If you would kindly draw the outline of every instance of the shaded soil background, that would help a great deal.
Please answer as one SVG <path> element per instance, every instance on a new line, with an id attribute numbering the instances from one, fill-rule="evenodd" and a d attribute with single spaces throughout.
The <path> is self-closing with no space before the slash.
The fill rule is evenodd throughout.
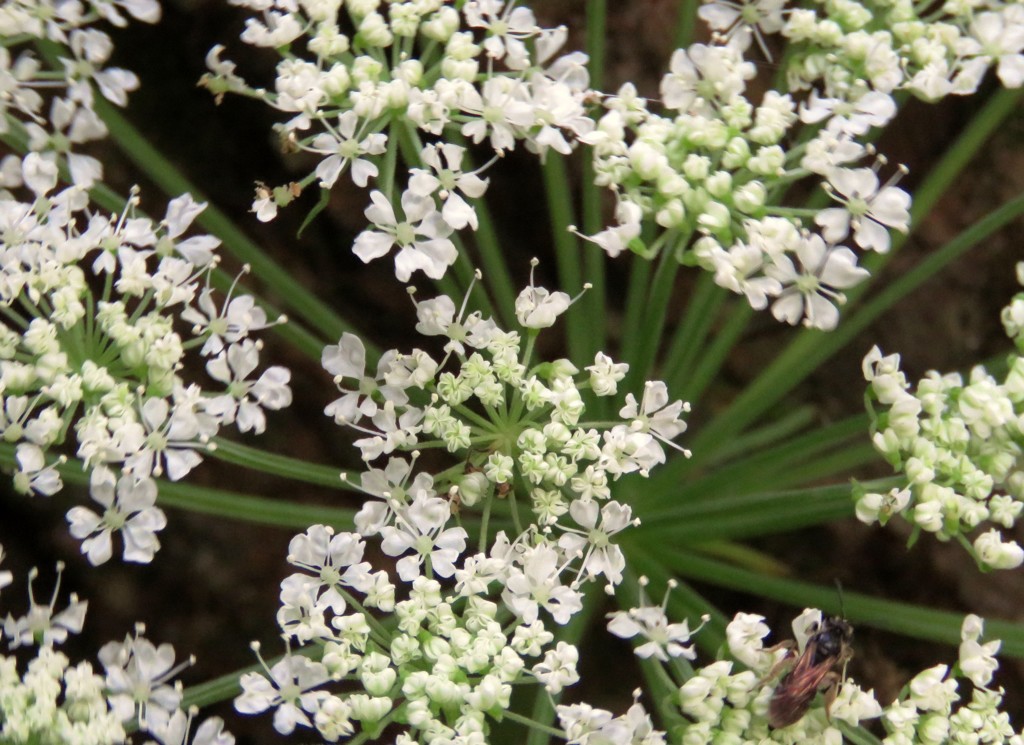
<path id="1" fill-rule="evenodd" d="M 348 249 L 362 223 L 363 196 L 337 188 L 326 211 L 297 239 L 298 226 L 317 195 L 306 195 L 271 224 L 259 224 L 249 212 L 254 181 L 281 184 L 295 177 L 295 162 L 282 159 L 272 132 L 273 112 L 257 103 L 229 96 L 220 107 L 194 83 L 204 71 L 203 58 L 212 45 L 224 42 L 249 81 L 271 81 L 274 59 L 238 43 L 242 15 L 218 0 L 180 0 L 165 4 L 165 19 L 156 27 L 114 34 L 118 63 L 138 72 L 144 87 L 132 96 L 128 116 L 219 207 L 232 215 L 251 237 L 347 319 L 366 319 L 365 331 L 381 347 L 409 345 L 413 314 L 404 290 L 394 281 L 389 259 L 364 267 Z M 180 657 L 195 653 L 200 663 L 183 676 L 187 685 L 231 672 L 254 662 L 247 644 L 255 638 L 275 650 L 274 616 L 290 532 L 169 510 L 158 559 L 148 567 L 112 563 L 92 570 L 81 557 L 62 517 L 72 498 L 18 500 L 5 491 L 0 497 L 0 536 L 17 582 L 4 592 L 3 608 L 20 610 L 26 570 L 40 566 L 37 599 L 48 596 L 54 560 L 67 562 L 64 585 L 91 601 L 86 633 L 69 645 L 76 656 L 92 658 L 102 642 L 123 637 L 137 620 L 145 621 L 150 639 L 174 643 Z M 864 389 L 859 360 L 873 343 L 902 354 L 907 375 L 916 381 L 927 369 L 966 370 L 971 364 L 1010 351 L 998 321 L 999 310 L 1016 291 L 1012 264 L 1024 258 L 1018 224 L 985 242 L 906 300 L 800 386 L 792 399 L 815 404 L 824 423 L 861 410 Z M 794 576 L 827 584 L 838 578 L 849 590 L 996 618 L 1024 621 L 1024 572 L 980 575 L 959 549 L 924 538 L 909 553 L 898 530 L 869 529 L 851 520 L 801 533 L 764 539 L 756 544 L 788 564 Z M 1024 117 L 1019 112 L 994 137 L 886 270 L 890 274 L 903 273 L 975 220 L 1024 189 Z M 253 443 L 263 448 L 345 468 L 358 466 L 350 438 L 320 413 L 333 393 L 327 373 L 265 332 L 265 358 L 292 368 L 295 403 L 289 411 L 271 414 L 268 432 Z M 643 95 L 656 96 L 658 79 L 671 53 L 675 3 L 664 0 L 624 0 L 611 4 L 608 89 L 635 80 Z M 880 150 L 912 170 L 903 185 L 911 191 L 979 107 L 981 97 L 929 106 L 912 102 L 880 143 Z M 550 232 L 543 207 L 520 197 L 540 190 L 540 175 L 532 158 L 513 156 L 492 173 L 492 200 L 502 232 L 522 255 L 509 260 L 525 281 L 528 258 L 547 253 Z M 858 628 L 852 674 L 888 702 L 913 672 L 955 658 L 955 650 Z M 705 401 L 694 402 L 691 431 L 752 379 L 795 332 L 761 314 Z M 189 477 L 200 483 L 321 504 L 355 504 L 341 493 L 293 484 L 210 461 Z M 608 639 L 574 695 L 596 704 L 623 710 L 639 677 L 631 680 L 628 646 Z M 698 587 L 728 615 L 738 610 L 764 614 L 782 632 L 798 610 L 710 587 Z M 241 743 L 310 742 L 307 732 L 283 739 L 273 732 L 269 716 L 246 720 L 223 705 L 217 708 Z M 109 183 L 123 194 L 133 182 L 143 185 L 143 208 L 162 216 L 161 198 L 114 149 L 103 154 Z M 542 21 L 584 28 L 583 0 L 550 0 L 537 4 Z M 1018 729 L 1024 724 L 1022 669 L 1018 662 L 1005 661 L 1002 681 Z M 681 308 L 692 277 L 682 279 L 677 298 Z M 624 685 L 609 694 L 610 670 Z M 583 48 L 582 32 L 576 31 L 568 47 Z M 276 300 L 274 287 L 260 286 L 267 299 Z M 860 476 L 885 475 L 885 466 Z"/>

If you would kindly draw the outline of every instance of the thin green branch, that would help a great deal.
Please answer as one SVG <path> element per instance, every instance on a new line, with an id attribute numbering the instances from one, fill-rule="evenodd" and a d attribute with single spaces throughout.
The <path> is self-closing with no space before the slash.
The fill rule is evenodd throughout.
<path id="1" fill-rule="evenodd" d="M 208 202 L 208 207 L 196 218 L 196 223 L 220 239 L 225 249 L 240 261 L 251 265 L 254 274 L 283 298 L 291 310 L 327 339 L 338 339 L 344 331 L 355 332 L 354 327 L 321 301 L 302 283 L 283 267 L 268 257 L 258 245 L 250 239 L 165 157 L 113 106 L 100 97 L 96 97 L 95 109 L 109 129 L 110 135 L 130 160 L 168 195 L 191 193 L 196 200 Z"/>
<path id="2" fill-rule="evenodd" d="M 933 609 L 844 590 L 841 599 L 833 586 L 820 586 L 794 579 L 775 577 L 735 567 L 685 551 L 667 550 L 662 554 L 668 567 L 683 577 L 700 581 L 706 581 L 728 589 L 737 590 L 787 603 L 797 607 L 816 607 L 833 614 L 842 613 L 853 623 L 888 631 L 914 638 L 955 646 L 959 645 L 963 614 Z M 1024 624 L 1000 620 L 986 619 L 986 638 L 1002 640 L 1001 655 L 1024 659 Z"/>
<path id="3" fill-rule="evenodd" d="M 343 490 L 353 489 L 346 483 L 347 474 L 332 466 L 316 464 L 263 450 L 221 438 L 216 438 L 208 453 L 213 458 L 249 469 L 307 483 Z"/>

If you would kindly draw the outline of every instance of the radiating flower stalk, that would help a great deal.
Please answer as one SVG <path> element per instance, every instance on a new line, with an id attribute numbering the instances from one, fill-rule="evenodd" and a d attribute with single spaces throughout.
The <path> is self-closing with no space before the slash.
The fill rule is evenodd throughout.
<path id="1" fill-rule="evenodd" d="M 673 579 L 660 606 L 651 605 L 620 544 L 640 522 L 630 501 L 654 469 L 689 452 L 680 441 L 690 407 L 656 378 L 628 391 L 630 363 L 601 351 L 589 359 L 542 358 L 540 338 L 579 298 L 529 282 L 499 322 L 479 308 L 489 280 L 479 271 L 457 291 L 422 293 L 408 284 L 417 275 L 458 287 L 448 270 L 476 266 L 489 173 L 519 146 L 544 161 L 582 153 L 611 205 L 612 222 L 588 235 L 561 225 L 617 262 L 659 259 L 708 271 L 716 284 L 788 324 L 832 330 L 849 291 L 869 278 L 860 257 L 890 251 L 894 233 L 909 231 L 911 195 L 898 185 L 905 172 L 871 145 L 907 94 L 927 100 L 974 93 L 990 68 L 1007 89 L 1024 84 L 1024 5 L 1000 0 L 915 4 L 906 0 L 788 4 L 781 0 L 709 0 L 699 10 L 712 38 L 675 51 L 653 101 L 627 83 L 613 93 L 592 89 L 586 54 L 562 51 L 568 30 L 545 27 L 517 0 L 231 0 L 249 13 L 241 40 L 278 57 L 273 80 L 250 85 L 219 44 L 210 51 L 202 84 L 220 101 L 229 93 L 252 97 L 284 115 L 276 130 L 287 150 L 305 153 L 307 172 L 291 184 L 257 185 L 252 211 L 265 223 L 309 188 L 323 189 L 319 210 L 342 178 L 365 190 L 366 225 L 351 247 L 364 263 L 391 256 L 423 346 L 371 355 L 357 332 L 324 347 L 321 362 L 338 391 L 324 412 L 351 435 L 367 470 L 342 475 L 343 486 L 365 499 L 351 526 L 312 525 L 291 539 L 276 621 L 286 654 L 268 661 L 253 642 L 262 671 L 243 673 L 234 707 L 244 715 L 272 711 L 276 732 L 314 731 L 324 741 L 386 739 L 400 744 L 484 743 L 510 722 L 580 745 L 730 742 L 833 743 L 872 728 L 885 743 L 1024 742 L 1001 708 L 996 641 L 984 641 L 982 619 L 966 616 L 957 661 L 917 673 L 890 704 L 848 677 L 842 655 L 817 660 L 823 614 L 808 608 L 793 623 L 793 642 L 765 646 L 770 630 L 760 615 L 736 614 L 717 657 L 698 667 L 699 626 L 667 615 Z M 87 149 L 108 130 L 94 108 L 96 94 L 121 107 L 140 81 L 128 70 L 106 67 L 113 45 L 103 26 L 159 20 L 156 0 L 13 1 L 0 8 L 0 132 L 23 151 L 0 162 L 0 434 L 13 451 L 14 488 L 20 494 L 52 496 L 63 488 L 61 469 L 83 467 L 95 507 L 72 506 L 66 520 L 91 565 L 112 559 L 118 533 L 125 562 L 154 561 L 166 523 L 158 481 L 185 479 L 227 426 L 260 435 L 292 397 L 288 369 L 261 364 L 257 332 L 277 324 L 237 282 L 221 297 L 211 287 L 220 241 L 191 227 L 206 206 L 186 192 L 147 217 L 136 189 L 114 215 L 90 202 L 88 188 L 102 184 L 102 165 Z M 1019 465 L 1023 362 L 1013 354 L 1002 382 L 979 367 L 968 376 L 930 374 L 912 390 L 893 357 L 874 349 L 864 361 L 875 446 L 907 482 L 884 495 L 854 486 L 858 518 L 883 524 L 899 513 L 921 531 L 963 542 L 982 569 L 1019 567 L 1024 552 L 1007 534 L 1021 514 L 1024 484 Z M 145 733 L 161 745 L 229 745 L 235 740 L 215 717 L 191 732 L 195 710 L 184 709 L 173 648 L 146 641 L 143 628 L 98 652 L 104 676 L 55 649 L 83 625 L 86 605 L 73 594 L 66 610 L 36 603 L 30 589 L 30 610 L 4 620 L 0 641 L 38 650 L 27 666 L 0 656 L 0 742 L 119 743 Z M 621 598 L 640 585 L 638 607 L 610 613 L 609 633 L 636 642 L 636 655 L 660 670 L 623 714 L 560 700 L 578 680 L 581 653 L 566 632 L 603 591 Z M 812 660 L 821 674 L 790 724 L 771 719 L 772 701 L 786 689 L 797 659 Z M 528 685 L 554 706 L 549 723 L 513 710 L 513 690 Z M 1024 292 L 1002 314 L 1007 334 L 1024 353 Z M 753 85 L 759 58 L 778 65 L 783 90 Z M 0 570 L 0 590 L 14 579 Z"/>

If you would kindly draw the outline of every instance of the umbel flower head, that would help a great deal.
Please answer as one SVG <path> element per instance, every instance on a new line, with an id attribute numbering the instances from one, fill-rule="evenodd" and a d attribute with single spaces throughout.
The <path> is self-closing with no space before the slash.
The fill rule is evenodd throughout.
<path id="1" fill-rule="evenodd" d="M 581 532 L 613 534 L 633 521 L 628 509 L 610 504 L 601 509 L 588 503 L 611 497 L 611 482 L 631 472 L 643 475 L 666 459 L 665 446 L 681 449 L 672 442 L 687 428 L 681 417 L 690 409 L 681 401 L 672 402 L 663 382 L 647 382 L 641 401 L 627 393 L 618 423 L 588 423 L 582 391 L 589 389 L 601 397 L 613 397 L 628 368 L 599 353 L 585 372 L 563 359 L 537 364 L 530 359 L 536 336 L 570 306 L 570 297 L 531 285 L 519 296 L 517 312 L 526 339 L 517 331 L 502 331 L 493 320 L 459 309 L 447 295 L 415 303 L 421 334 L 440 337 L 447 355 L 439 362 L 421 348 L 405 353 L 394 350 L 383 353 L 374 376 L 367 376 L 364 345 L 351 333 L 324 350 L 323 361 L 343 395 L 325 409 L 336 421 L 362 435 L 355 443 L 368 463 L 388 456 L 395 465 L 397 454 L 444 448 L 462 465 L 462 473 L 450 472 L 419 492 L 432 498 L 437 494 L 457 498 L 460 507 L 471 508 L 494 498 L 527 500 L 539 526 L 554 526 L 562 522 Z M 432 513 L 419 505 L 416 494 L 398 486 L 394 477 L 364 479 L 364 491 L 374 496 L 356 520 L 366 535 L 374 533 L 405 510 L 414 509 L 418 523 Z M 590 573 L 618 577 L 618 560 L 579 545 Z M 388 465 L 387 472 L 408 478 L 403 466 Z M 384 547 L 399 545 L 393 532 Z M 395 525 L 393 529 L 407 533 L 407 526 Z M 415 543 L 412 532 L 403 541 Z"/>
<path id="2" fill-rule="evenodd" d="M 1024 549 L 1003 533 L 1015 526 L 1024 508 L 1024 472 L 1020 457 L 1020 435 L 1024 404 L 1024 359 L 1019 351 L 1009 357 L 1007 373 L 1001 382 L 979 365 L 971 371 L 966 381 L 957 373 L 943 375 L 932 370 L 913 388 L 899 367 L 899 354 L 884 356 L 876 346 L 865 357 L 863 367 L 869 390 L 875 447 L 907 481 L 885 494 L 857 490 L 857 516 L 863 521 L 884 523 L 897 514 L 914 525 L 913 541 L 920 531 L 932 533 L 941 540 L 956 539 L 965 544 L 982 568 L 1013 569 L 1024 563 Z M 1024 305 L 1024 293 L 1018 294 L 1002 313 L 1005 330 L 1021 351 L 1022 327 L 1016 319 Z M 1024 285 L 1024 264 L 1018 264 L 1018 277 Z"/>
<path id="3" fill-rule="evenodd" d="M 159 544 L 154 535 L 166 524 L 163 514 L 155 505 L 157 476 L 180 480 L 202 461 L 202 453 L 222 426 L 235 424 L 243 431 L 263 431 L 266 411 L 290 404 L 289 372 L 276 366 L 259 373 L 258 345 L 249 334 L 269 325 L 265 314 L 246 296 L 229 297 L 219 312 L 207 281 L 216 264 L 217 239 L 204 235 L 185 236 L 204 207 L 187 195 L 171 200 L 160 222 L 137 214 L 138 197 L 134 194 L 122 214 L 110 215 L 90 209 L 84 190 L 74 186 L 58 191 L 55 171 L 45 178 L 37 167 L 40 156 L 30 152 L 21 163 L 22 178 L 34 196 L 22 202 L 11 191 L 0 197 L 0 260 L 5 268 L 0 283 L 0 435 L 17 448 L 16 489 L 27 494 L 52 494 L 62 487 L 57 467 L 74 455 L 92 472 L 91 494 L 105 508 L 102 516 L 75 506 L 67 516 L 89 559 L 99 564 L 112 556 L 111 534 L 122 533 L 126 561 L 150 561 Z M 182 376 L 188 354 L 201 348 L 211 380 L 202 387 Z"/>

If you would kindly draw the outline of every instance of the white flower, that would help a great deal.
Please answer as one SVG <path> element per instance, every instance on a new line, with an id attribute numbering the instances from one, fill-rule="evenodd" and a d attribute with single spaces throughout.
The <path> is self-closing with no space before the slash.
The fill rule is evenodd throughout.
<path id="1" fill-rule="evenodd" d="M 877 522 L 884 526 L 892 515 L 901 513 L 909 504 L 912 496 L 910 488 L 893 487 L 887 494 L 873 493 L 866 493 L 858 499 L 855 510 L 858 519 L 867 524 Z"/>
<path id="2" fill-rule="evenodd" d="M 685 114 L 716 116 L 713 105 L 720 102 L 727 103 L 745 91 L 745 81 L 756 76 L 756 68 L 752 63 L 744 61 L 741 52 L 733 46 L 709 46 L 700 43 L 675 51 L 670 61 L 670 72 L 663 77 L 660 87 L 662 101 L 667 108 L 677 110 Z"/>
<path id="3" fill-rule="evenodd" d="M 559 554 L 554 548 L 545 544 L 541 544 L 523 552 L 510 569 L 502 596 L 503 601 L 525 623 L 529 624 L 537 620 L 540 607 L 545 608 L 559 624 L 565 625 L 574 614 L 582 609 L 582 594 L 574 589 L 560 584 Z"/>
<path id="4" fill-rule="evenodd" d="M 328 680 L 327 671 L 323 664 L 304 657 L 289 654 L 267 671 L 270 679 L 257 672 L 244 673 L 239 680 L 243 691 L 235 700 L 235 710 L 245 714 L 255 714 L 275 707 L 274 720 L 275 731 L 286 736 L 295 730 L 296 725 L 312 727 L 308 714 L 316 714 L 319 705 L 329 694 L 316 688 Z"/>
<path id="5" fill-rule="evenodd" d="M 896 104 L 890 95 L 877 91 L 868 91 L 853 101 L 837 98 L 820 97 L 815 89 L 811 94 L 807 102 L 800 107 L 800 119 L 806 123 L 815 123 L 828 119 L 828 130 L 836 135 L 864 135 L 871 127 L 882 128 L 896 115 Z"/>
<path id="6" fill-rule="evenodd" d="M 995 657 L 1001 646 L 1001 641 L 995 640 L 981 644 L 979 640 L 983 633 L 983 620 L 974 614 L 970 614 L 965 617 L 962 627 L 961 636 L 962 641 L 959 648 L 959 665 L 961 672 L 973 682 L 976 686 L 985 687 L 990 683 L 994 672 L 998 669 L 998 662 Z"/>
<path id="7" fill-rule="evenodd" d="M 909 682 L 910 699 L 921 711 L 934 711 L 942 713 L 948 713 L 952 705 L 957 699 L 957 682 L 955 678 L 947 677 L 948 665 L 941 664 L 921 672 Z"/>
<path id="8" fill-rule="evenodd" d="M 14 649 L 20 646 L 36 645 L 44 647 L 51 647 L 56 644 L 61 644 L 66 640 L 69 633 L 79 633 L 83 628 L 88 601 L 80 601 L 75 593 L 70 594 L 68 608 L 55 613 L 57 598 L 60 588 L 60 580 L 63 569 L 63 563 L 57 563 L 57 579 L 50 601 L 47 605 L 39 605 L 36 601 L 31 586 L 39 572 L 34 568 L 28 573 L 30 606 L 26 615 L 17 619 L 9 614 L 3 624 L 3 633 L 9 639 L 9 648 Z M 10 582 L 10 572 L 0 573 L 0 586 Z"/>
<path id="9" fill-rule="evenodd" d="M 545 655 L 544 660 L 533 667 L 532 671 L 539 681 L 544 684 L 548 692 L 554 694 L 561 692 L 564 687 L 575 683 L 580 679 L 576 667 L 579 656 L 578 651 L 575 647 L 565 642 L 558 642 L 555 650 L 549 650 Z"/>
<path id="10" fill-rule="evenodd" d="M 253 331 L 266 328 L 270 325 L 265 312 L 250 294 L 227 298 L 219 311 L 217 308 L 212 289 L 208 287 L 199 293 L 196 306 L 183 309 L 180 315 L 183 320 L 193 324 L 192 332 L 195 336 L 208 335 L 201 351 L 202 356 L 216 355 L 224 349 L 226 343 L 235 343 L 245 338 Z"/>
<path id="11" fill-rule="evenodd" d="M 155 534 L 166 526 L 166 515 L 156 505 L 157 485 L 149 478 L 137 479 L 131 475 L 124 475 L 115 480 L 114 474 L 106 468 L 95 468 L 90 476 L 90 496 L 105 509 L 101 516 L 82 506 L 72 507 L 67 514 L 71 534 L 82 542 L 81 550 L 93 565 L 100 565 L 112 557 L 112 532 L 121 532 L 124 543 L 123 560 L 141 563 L 149 563 L 161 545 Z"/>
<path id="12" fill-rule="evenodd" d="M 828 331 L 834 329 L 838 323 L 839 313 L 835 304 L 844 304 L 846 297 L 840 290 L 855 286 L 871 275 L 868 271 L 856 265 L 856 255 L 846 247 L 827 246 L 821 235 L 811 234 L 802 238 L 795 248 L 803 271 L 798 271 L 789 256 L 782 254 L 776 255 L 765 271 L 766 275 L 778 281 L 783 288 L 772 305 L 772 314 L 776 319 L 795 325 L 802 320 L 805 326 Z"/>
<path id="13" fill-rule="evenodd" d="M 624 611 L 618 611 L 608 614 L 610 620 L 607 626 L 611 633 L 621 638 L 627 639 L 639 636 L 647 640 L 634 649 L 634 654 L 643 659 L 654 657 L 664 663 L 675 656 L 691 660 L 696 659 L 696 652 L 691 644 L 691 632 L 685 619 L 682 623 L 669 623 L 664 607 L 645 605 Z"/>
<path id="14" fill-rule="evenodd" d="M 463 9 L 467 24 L 471 27 L 486 29 L 487 34 L 483 45 L 488 56 L 499 61 L 503 61 L 511 70 L 523 70 L 530 64 L 530 55 L 524 41 L 539 34 L 542 30 L 536 23 L 532 10 L 523 6 L 517 6 L 515 1 L 511 0 L 506 4 L 505 0 L 470 0 Z"/>
<path id="15" fill-rule="evenodd" d="M 397 242 L 399 249 L 395 262 L 397 279 L 406 283 L 414 271 L 420 270 L 433 279 L 440 279 L 457 258 L 457 251 L 449 236 L 452 229 L 435 207 L 433 200 L 421 197 L 410 191 L 403 192 L 401 202 L 405 220 L 398 222 L 391 202 L 381 192 L 375 190 L 371 195 L 372 205 L 364 212 L 376 229 L 365 230 L 358 235 L 352 250 L 365 263 L 386 255 Z"/>
<path id="16" fill-rule="evenodd" d="M 396 509 L 395 525 L 381 528 L 382 541 L 381 548 L 389 556 L 402 557 L 397 563 L 396 568 L 402 580 L 409 582 L 420 575 L 423 562 L 428 561 L 434 573 L 441 578 L 451 577 L 455 571 L 454 563 L 465 549 L 468 533 L 461 527 L 444 529 L 445 525 L 452 515 L 447 500 L 420 494 L 407 509 Z M 407 556 L 402 556 L 411 550 L 414 554 Z"/>
<path id="17" fill-rule="evenodd" d="M 534 108 L 529 102 L 529 95 L 524 83 L 515 78 L 504 76 L 492 76 L 485 81 L 479 94 L 473 89 L 468 90 L 466 99 L 461 102 L 461 109 L 472 117 L 462 127 L 462 133 L 477 144 L 489 136 L 491 146 L 499 153 L 513 148 L 517 137 L 535 122 Z"/>
<path id="18" fill-rule="evenodd" d="M 1002 534 L 994 528 L 977 537 L 974 542 L 974 550 L 980 562 L 989 567 L 997 569 L 1013 569 L 1024 563 L 1024 550 L 1014 541 L 1003 542 Z"/>
<path id="19" fill-rule="evenodd" d="M 523 327 L 537 329 L 551 327 L 558 316 L 566 311 L 571 303 L 569 295 L 560 291 L 552 293 L 542 287 L 535 287 L 531 284 L 520 293 L 515 302 L 515 310 L 517 319 Z"/>
<path id="20" fill-rule="evenodd" d="M 290 591 L 296 583 L 301 584 L 304 592 L 309 593 L 319 607 L 329 607 L 336 614 L 342 614 L 347 606 L 341 588 L 348 587 L 365 592 L 369 587 L 370 563 L 362 561 L 365 545 L 358 535 L 351 533 L 340 533 L 335 535 L 332 528 L 322 525 L 313 525 L 305 532 L 294 537 L 289 544 L 288 562 L 309 573 L 293 575 L 282 582 L 282 603 L 290 598 Z"/>
<path id="21" fill-rule="evenodd" d="M 421 197 L 429 197 L 436 192 L 443 203 L 441 214 L 445 221 L 455 230 L 460 230 L 468 226 L 475 230 L 478 226 L 477 215 L 472 206 L 463 198 L 462 194 L 474 199 L 481 199 L 487 187 L 487 180 L 480 178 L 476 172 L 464 173 L 460 169 L 466 149 L 448 142 L 425 146 L 419 157 L 431 170 L 413 168 L 410 172 L 409 190 Z"/>
<path id="22" fill-rule="evenodd" d="M 136 716 L 144 723 L 154 707 L 168 717 L 179 708 L 182 697 L 180 685 L 169 685 L 168 681 L 182 668 L 174 666 L 175 654 L 172 645 L 165 643 L 157 646 L 139 635 L 141 627 L 135 636 L 127 635 L 123 643 L 111 642 L 100 648 L 98 656 L 106 671 L 106 684 L 110 705 L 123 722 Z"/>
<path id="23" fill-rule="evenodd" d="M 126 450 L 125 471 L 140 479 L 163 475 L 165 462 L 167 476 L 173 481 L 181 479 L 202 462 L 202 457 L 195 448 L 208 440 L 208 433 L 203 431 L 203 424 L 194 408 L 195 403 L 186 397 L 176 401 L 173 407 L 166 399 L 153 397 L 147 400 L 141 407 L 140 421 L 137 426 L 124 428 L 133 435 L 121 438 Z"/>
<path id="24" fill-rule="evenodd" d="M 387 135 L 380 133 L 371 133 L 360 140 L 361 134 L 356 131 L 359 124 L 359 117 L 354 110 L 347 110 L 339 116 L 336 129 L 330 127 L 326 121 L 321 120 L 329 131 L 316 136 L 308 148 L 311 152 L 327 155 L 317 166 L 315 172 L 323 188 L 331 188 L 345 167 L 350 165 L 353 182 L 358 186 L 365 187 L 370 177 L 376 177 L 378 173 L 377 166 L 371 161 L 360 156 L 369 155 L 382 155 L 387 149 Z"/>
<path id="25" fill-rule="evenodd" d="M 965 43 L 959 51 L 963 54 L 980 56 L 990 64 L 994 61 L 998 62 L 997 73 L 1003 85 L 1009 88 L 1019 88 L 1024 82 L 1024 23 L 1011 21 L 1008 13 L 985 12 L 974 14 L 968 30 L 973 44 Z"/>
<path id="26" fill-rule="evenodd" d="M 617 383 L 623 379 L 628 371 L 629 367 L 628 363 L 615 363 L 613 359 L 601 352 L 596 352 L 594 364 L 585 368 L 590 374 L 589 382 L 593 391 L 599 396 L 611 396 L 617 394 Z"/>
<path id="27" fill-rule="evenodd" d="M 828 711 L 831 719 L 842 721 L 852 726 L 856 726 L 863 720 L 876 718 L 882 716 L 882 707 L 874 696 L 873 691 L 864 691 L 855 683 L 851 680 L 845 680 L 839 687 Z"/>
<path id="28" fill-rule="evenodd" d="M 218 417 L 226 424 L 236 422 L 240 431 L 261 434 L 266 428 L 266 417 L 263 409 L 278 410 L 291 404 L 292 394 L 289 385 L 290 371 L 280 365 L 267 368 L 256 382 L 246 379 L 257 369 L 260 344 L 250 339 L 245 339 L 239 343 L 230 345 L 218 355 L 207 362 L 206 368 L 211 377 L 225 384 L 228 389 L 225 394 L 209 400 L 206 406 L 207 412 Z"/>
<path id="29" fill-rule="evenodd" d="M 621 583 L 626 561 L 621 549 L 611 541 L 613 536 L 635 523 L 629 506 L 611 501 L 600 507 L 593 501 L 574 500 L 569 507 L 570 514 L 583 530 L 579 531 L 571 529 L 559 538 L 558 547 L 568 556 L 578 556 L 582 558 L 582 569 L 591 579 L 603 574 L 611 586 Z"/>
<path id="30" fill-rule="evenodd" d="M 16 450 L 16 459 L 18 467 L 14 475 L 14 489 L 20 493 L 30 495 L 34 493 L 51 496 L 62 489 L 63 484 L 55 463 L 48 466 L 45 462 L 45 455 L 42 449 L 35 444 L 27 443 L 20 443 Z"/>
<path id="31" fill-rule="evenodd" d="M 687 424 L 680 418 L 682 413 L 690 412 L 690 404 L 679 400 L 670 403 L 667 385 L 661 381 L 645 381 L 643 397 L 639 405 L 631 393 L 626 395 L 626 405 L 619 411 L 619 415 L 626 420 L 631 420 L 629 426 L 635 432 L 650 433 L 656 438 L 680 451 L 688 457 L 690 453 L 671 441 L 687 429 Z"/>
<path id="32" fill-rule="evenodd" d="M 870 168 L 837 168 L 827 175 L 833 198 L 845 205 L 841 208 L 831 208 L 820 210 L 814 221 L 822 227 L 822 233 L 826 241 L 833 244 L 840 242 L 848 235 L 852 226 L 854 239 L 859 246 L 882 253 L 888 252 L 890 245 L 890 238 L 887 227 L 906 233 L 909 228 L 911 198 L 908 193 L 892 185 L 880 186 L 876 172 Z"/>
<path id="33" fill-rule="evenodd" d="M 704 0 L 697 14 L 714 30 L 722 33 L 725 39 L 730 40 L 737 36 L 742 46 L 742 36 L 752 34 L 770 62 L 772 58 L 763 35 L 777 33 L 783 28 L 783 10 L 786 0 L 740 0 L 736 2 L 729 0 Z"/>
<path id="34" fill-rule="evenodd" d="M 617 224 L 586 238 L 602 248 L 610 257 L 614 258 L 628 248 L 631 242 L 639 237 L 643 215 L 642 207 L 627 199 L 618 199 L 615 214 Z"/>
<path id="35" fill-rule="evenodd" d="M 752 669 L 757 670 L 769 667 L 766 663 L 771 657 L 763 648 L 763 639 L 771 632 L 762 616 L 744 613 L 737 613 L 733 620 L 726 626 L 726 633 L 730 654 L 738 660 Z"/>

